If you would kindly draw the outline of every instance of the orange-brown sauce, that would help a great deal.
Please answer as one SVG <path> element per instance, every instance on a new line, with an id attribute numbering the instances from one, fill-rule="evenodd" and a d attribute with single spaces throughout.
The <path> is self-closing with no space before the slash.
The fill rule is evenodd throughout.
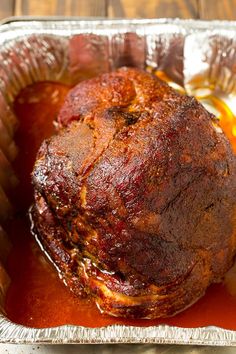
<path id="1" fill-rule="evenodd" d="M 13 197 L 18 210 L 17 216 L 7 227 L 12 240 L 13 247 L 8 260 L 7 269 L 12 281 L 6 296 L 5 308 L 8 316 L 14 322 L 32 327 L 46 327 L 70 324 L 97 327 L 116 323 L 143 326 L 157 325 L 161 323 L 183 327 L 195 327 L 213 325 L 236 330 L 236 266 L 227 274 L 224 282 L 210 286 L 205 296 L 187 310 L 169 319 L 153 320 L 127 320 L 114 318 L 100 314 L 93 302 L 76 298 L 65 286 L 59 278 L 55 269 L 40 249 L 31 235 L 27 215 L 27 210 L 32 201 L 32 187 L 30 183 L 30 175 L 37 151 L 43 139 L 50 136 L 54 132 L 53 122 L 69 89 L 65 86 L 53 83 L 38 83 L 23 90 L 15 101 L 15 111 L 20 121 L 20 127 L 16 136 L 16 141 L 21 152 L 15 162 L 15 169 L 20 179 L 20 183 Z M 234 147 L 236 147 L 236 138 L 229 134 Z M 232 130 L 227 122 L 227 128 Z M 225 122 L 222 118 L 223 129 Z"/>

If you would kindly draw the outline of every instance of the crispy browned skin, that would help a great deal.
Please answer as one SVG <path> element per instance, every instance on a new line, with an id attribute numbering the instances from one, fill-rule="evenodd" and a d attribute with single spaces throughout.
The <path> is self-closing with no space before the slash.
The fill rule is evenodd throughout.
<path id="1" fill-rule="evenodd" d="M 101 310 L 112 315 L 134 318 L 152 318 L 170 316 L 190 305 L 203 295 L 209 284 L 220 280 L 232 263 L 236 248 L 235 224 L 236 178 L 236 163 L 230 145 L 214 118 L 193 98 L 178 94 L 165 83 L 145 72 L 134 69 L 123 68 L 116 71 L 78 84 L 69 94 L 58 118 L 60 128 L 58 134 L 43 143 L 38 154 L 33 173 L 33 181 L 35 188 L 35 202 L 32 212 L 34 230 L 43 246 L 60 270 L 69 287 L 78 294 L 87 293 L 94 297 Z"/>

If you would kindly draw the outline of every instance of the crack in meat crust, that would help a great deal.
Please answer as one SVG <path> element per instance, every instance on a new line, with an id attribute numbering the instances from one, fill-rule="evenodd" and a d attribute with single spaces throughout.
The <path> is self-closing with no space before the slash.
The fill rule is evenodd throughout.
<path id="1" fill-rule="evenodd" d="M 162 81 L 143 71 L 135 69 L 122 68 L 114 72 L 82 82 L 70 91 L 58 117 L 59 133 L 43 143 L 38 153 L 32 176 L 35 192 L 35 202 L 31 212 L 34 230 L 40 242 L 58 268 L 70 288 L 78 295 L 87 294 L 93 297 L 101 310 L 112 315 L 134 318 L 152 318 L 170 316 L 186 308 L 203 295 L 209 284 L 220 280 L 232 263 L 236 252 L 235 217 L 236 185 L 236 161 L 228 141 L 217 125 L 216 119 L 193 98 L 179 94 Z"/>

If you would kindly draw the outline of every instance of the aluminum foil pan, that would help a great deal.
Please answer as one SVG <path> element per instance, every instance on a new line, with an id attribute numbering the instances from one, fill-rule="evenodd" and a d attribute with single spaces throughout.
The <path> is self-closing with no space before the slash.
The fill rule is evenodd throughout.
<path id="1" fill-rule="evenodd" d="M 12 110 L 12 104 L 16 95 L 26 86 L 35 82 L 47 80 L 73 84 L 83 79 L 126 65 L 165 72 L 171 83 L 178 89 L 185 90 L 189 93 L 205 98 L 212 94 L 216 95 L 227 101 L 232 111 L 236 112 L 235 98 L 236 92 L 236 22 L 208 22 L 189 20 L 172 20 L 168 19 L 152 20 L 84 20 L 68 19 L 52 20 L 43 20 L 11 21 L 0 26 L 0 223 L 10 215 L 12 208 L 8 195 L 17 182 L 11 164 L 18 151 L 13 139 L 18 122 Z M 137 327 L 116 325 L 100 328 L 89 328 L 67 325 L 55 328 L 37 329 L 24 327 L 11 322 L 1 313 L 0 318 L 0 342 L 9 343 L 143 343 L 196 344 L 230 346 L 236 345 L 236 332 L 215 327 L 195 328 L 180 328 L 164 325 L 148 327 Z M 0 266 L 0 302 L 4 295 L 9 279 L 2 266 Z M 6 234 L 0 226 L 0 248 L 6 253 L 9 248 Z M 211 109 L 209 99 L 207 108 Z"/>

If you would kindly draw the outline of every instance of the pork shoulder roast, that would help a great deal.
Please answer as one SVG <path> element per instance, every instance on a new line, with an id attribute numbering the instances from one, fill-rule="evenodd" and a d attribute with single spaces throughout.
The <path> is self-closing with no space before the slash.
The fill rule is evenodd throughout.
<path id="1" fill-rule="evenodd" d="M 144 71 L 131 68 L 123 68 L 80 83 L 70 91 L 58 117 L 58 133 L 43 143 L 38 153 L 32 176 L 35 193 L 35 200 L 31 213 L 34 230 L 40 242 L 58 269 L 70 289 L 79 296 L 87 295 L 94 299 L 100 310 L 110 315 L 131 318 L 154 318 L 171 316 L 189 306 L 202 296 L 211 283 L 220 281 L 233 262 L 236 248 L 236 160 L 229 142 L 220 128 L 216 118 L 211 114 L 194 98 L 178 93 L 161 80 Z"/>

